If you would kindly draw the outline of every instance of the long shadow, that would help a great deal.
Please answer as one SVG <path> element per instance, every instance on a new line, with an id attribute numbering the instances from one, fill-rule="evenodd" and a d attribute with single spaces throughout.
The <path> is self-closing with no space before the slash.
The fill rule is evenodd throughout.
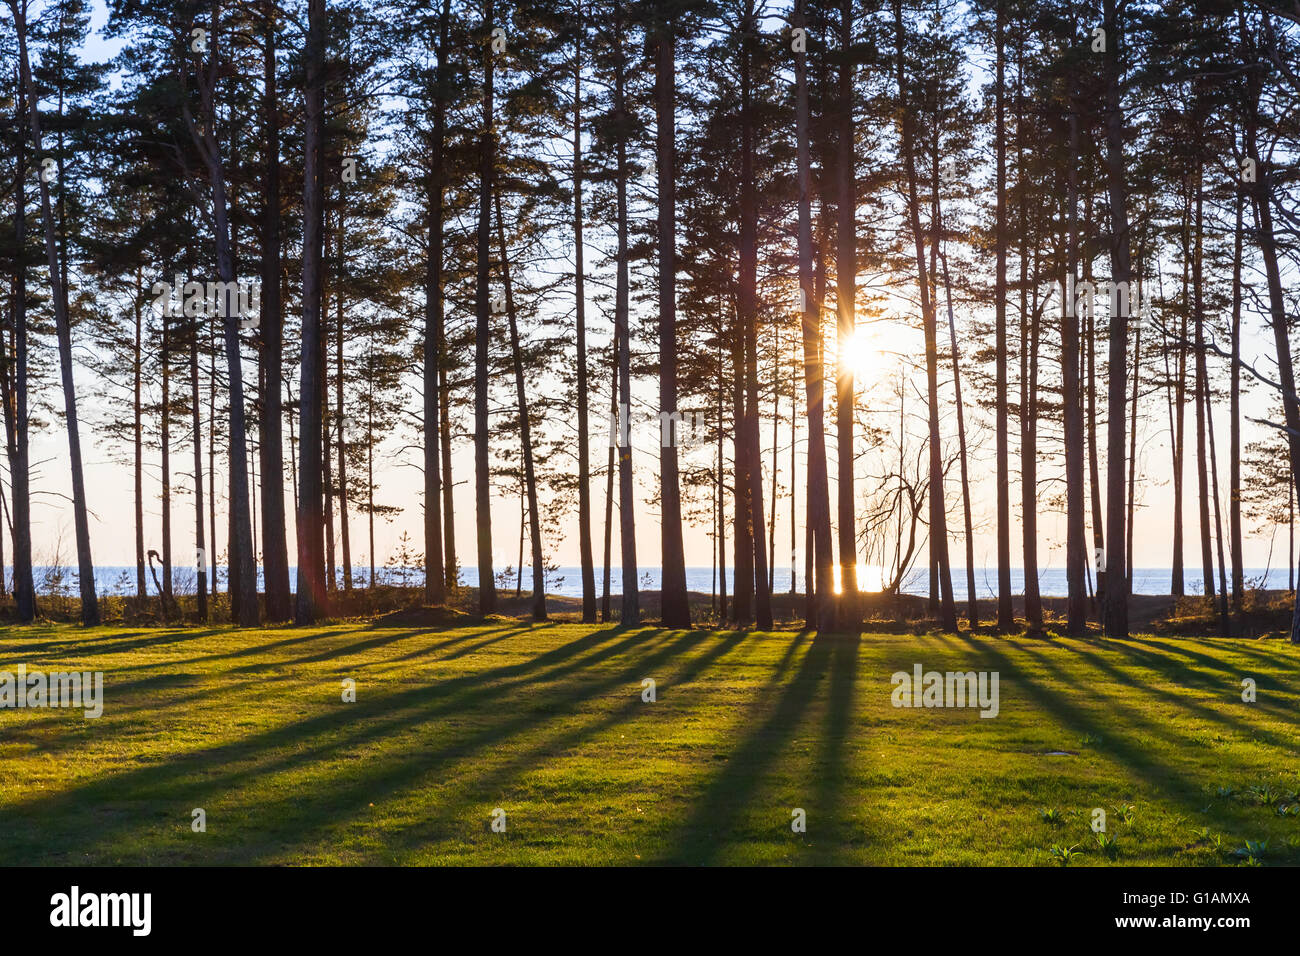
<path id="1" fill-rule="evenodd" d="M 70 639 L 49 640 L 39 644 L 29 643 L 19 643 L 5 651 L 19 655 L 37 656 L 41 653 L 61 653 L 72 651 L 92 657 L 108 654 L 118 654 L 160 645 L 177 644 L 221 633 L 227 633 L 234 628 L 220 628 L 198 631 L 176 628 L 169 628 L 162 631 L 144 631 L 123 633 L 103 634 L 78 640 Z"/>
<path id="2" fill-rule="evenodd" d="M 465 646 L 438 658 L 439 661 L 451 661 L 472 654 L 485 647 L 495 644 L 519 633 L 531 633 L 555 627 L 555 622 L 549 622 L 538 625 L 529 625 L 505 632 L 499 635 L 482 640 L 477 643 Z"/>
<path id="3" fill-rule="evenodd" d="M 648 705 L 641 701 L 638 679 L 650 671 L 680 659 L 680 652 L 692 633 L 684 632 L 674 643 L 647 657 L 636 661 L 599 684 L 588 688 L 583 700 L 591 700 L 604 691 L 620 686 L 630 687 L 628 699 L 619 707 L 584 724 L 539 741 L 527 748 L 510 748 L 511 759 L 489 772 L 476 775 L 472 782 L 472 790 L 455 803 L 441 803 L 434 818 L 388 832 L 385 836 L 393 850 L 401 851 L 418 831 L 428 830 L 426 840 L 451 835 L 450 830 L 459 814 L 484 800 L 494 800 L 525 773 L 535 768 L 550 753 L 567 751 L 611 728 L 644 713 Z M 747 636 L 744 632 L 732 632 L 718 638 L 714 646 L 688 661 L 660 683 L 666 688 L 678 688 L 690 681 L 732 650 Z M 371 777 L 356 786 L 357 793 L 371 793 L 377 784 L 383 793 L 392 793 L 440 769 L 411 758 L 393 767 L 380 778 Z M 501 740 L 496 729 L 484 731 L 495 740 Z M 463 751 L 458 749 L 454 756 L 463 757 Z"/>
<path id="4" fill-rule="evenodd" d="M 1294 676 L 1300 676 L 1300 665 L 1279 655 L 1270 655 L 1247 643 L 1245 639 L 1229 639 L 1218 643 L 1235 653 L 1267 665 Z M 1151 638 L 1136 639 L 1136 642 L 1172 654 L 1180 654 L 1203 663 L 1206 667 L 1216 669 L 1230 676 L 1242 676 L 1228 668 L 1220 661 L 1202 652 L 1193 650 L 1184 644 Z"/>
<path id="5" fill-rule="evenodd" d="M 820 739 L 817 785 L 814 800 L 816 832 L 834 831 L 837 826 L 841 835 L 846 835 L 852 826 L 843 808 L 848 772 L 848 740 L 853 723 L 856 686 L 861 638 L 855 635 L 835 640 L 831 659 L 829 696 L 824 727 Z M 842 862 L 848 851 L 848 841 L 842 836 L 838 839 L 816 839 L 811 846 L 812 863 L 823 864 Z"/>
<path id="6" fill-rule="evenodd" d="M 522 663 L 382 696 L 237 740 L 175 756 L 164 763 L 93 780 L 51 797 L 37 797 L 10 807 L 8 813 L 39 812 L 44 818 L 112 800 L 115 792 L 141 788 L 163 800 L 165 793 L 182 786 L 186 796 L 219 800 L 247 781 L 346 753 L 350 749 L 444 714 L 473 711 L 525 684 L 574 672 L 633 648 L 647 646 L 644 633 L 617 627 L 594 633 Z M 530 712 L 478 733 L 468 744 L 457 742 L 419 760 L 463 754 L 467 746 L 474 749 L 490 745 L 536 719 Z M 281 756 L 246 767 L 214 772 L 211 768 L 246 760 L 262 752 L 292 745 Z M 100 845 L 108 845 L 133 824 L 125 820 L 117 824 L 105 820 L 96 832 Z M 563 660 L 582 650 L 599 646 L 607 637 L 622 634 L 625 639 L 567 664 Z M 543 663 L 559 665 L 541 677 L 531 674 Z M 36 839 L 40 843 L 58 838 L 46 826 Z M 488 684 L 507 675 L 521 678 L 513 684 Z M 668 644 L 656 656 L 670 658 L 677 648 Z M 345 734 L 308 746 L 303 742 L 327 737 L 343 730 Z M 205 779 L 186 783 L 180 778 L 206 772 Z M 617 677 L 599 686 L 609 686 L 621 679 Z M 688 631 L 679 640 L 688 640 L 693 635 Z"/>
<path id="7" fill-rule="evenodd" d="M 1067 696 L 1037 682 L 1025 668 L 1020 667 L 991 643 L 978 642 L 963 636 L 962 640 L 989 656 L 1001 672 L 1016 676 L 1016 685 L 1032 697 L 1037 706 L 1078 735 L 1091 734 L 1105 741 L 1105 749 L 1097 751 L 1098 755 L 1150 782 L 1154 774 L 1175 786 L 1182 772 L 1179 768 L 1159 759 L 1126 734 L 1122 724 L 1115 721 L 1104 723 L 1082 708 L 1070 702 Z M 1036 658 L 1045 671 L 1064 684 L 1077 687 L 1059 667 L 1029 645 L 1017 643 L 1016 648 Z M 1201 809 L 1192 789 L 1180 788 L 1174 792 L 1161 788 L 1188 813 Z M 1135 724 L 1160 735 L 1162 729 L 1131 713 L 1131 709 L 1125 707 Z M 1103 698 L 1091 691 L 1086 691 L 1095 703 L 1114 711 L 1116 704 L 1113 698 Z M 1002 708 L 1007 707 L 1004 689 Z"/>
<path id="8" fill-rule="evenodd" d="M 1288 752 L 1293 745 L 1279 737 L 1273 732 L 1259 727 L 1252 721 L 1243 716 L 1235 720 L 1232 715 L 1216 710 L 1189 698 L 1152 684 L 1141 685 L 1128 674 L 1090 649 L 1082 647 L 1074 649 L 1079 656 L 1117 680 L 1143 690 L 1150 695 L 1202 719 L 1228 727 L 1248 727 L 1254 735 L 1270 745 Z M 1180 741 L 1193 742 L 1185 738 L 1177 738 L 1163 732 L 1163 725 L 1144 722 L 1172 742 Z M 1162 675 L 1173 679 L 1171 675 L 1161 671 Z"/>
<path id="9" fill-rule="evenodd" d="M 1210 693 L 1239 695 L 1241 689 L 1240 680 L 1244 675 L 1257 677 L 1259 690 L 1275 690 L 1293 697 L 1297 692 L 1280 683 L 1274 673 L 1264 676 L 1239 667 L 1235 669 L 1208 655 L 1175 645 L 1171 646 L 1152 641 L 1157 650 L 1140 646 L 1146 641 L 1139 641 L 1137 648 L 1124 644 L 1126 656 L 1135 659 L 1170 682 L 1183 686 L 1199 688 Z M 1272 695 L 1261 695 L 1251 706 L 1253 710 L 1266 712 L 1279 719 L 1292 719 L 1295 713 L 1293 705 Z M 1206 671 L 1224 675 L 1230 681 L 1226 684 Z"/>
<path id="10" fill-rule="evenodd" d="M 819 683 L 830 664 L 832 645 L 845 637 L 826 637 L 814 640 L 771 713 L 752 730 L 733 752 L 720 772 L 708 782 L 692 813 L 679 827 L 659 862 L 689 865 L 706 865 L 714 861 L 727 844 L 730 830 L 719 832 L 729 820 L 734 822 L 742 808 L 752 802 L 762 777 L 794 735 L 817 694 Z M 761 691 L 756 698 L 761 700 L 765 697 Z"/>
<path id="11" fill-rule="evenodd" d="M 309 634 L 298 634 L 293 637 L 266 643 L 254 643 L 233 651 L 227 651 L 168 661 L 150 661 L 126 665 L 114 665 L 113 670 L 116 674 L 155 669 L 162 666 L 175 667 L 191 664 L 239 658 L 263 653 L 272 649 L 329 638 L 355 630 L 353 626 L 342 626 L 326 631 L 319 631 Z M 195 637 L 239 632 L 234 627 L 200 632 Z M 71 648 L 79 648 L 83 645 L 74 643 Z"/>

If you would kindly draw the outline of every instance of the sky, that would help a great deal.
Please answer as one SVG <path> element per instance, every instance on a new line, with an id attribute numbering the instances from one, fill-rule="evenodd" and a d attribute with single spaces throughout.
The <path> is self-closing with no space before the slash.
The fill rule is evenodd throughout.
<path id="1" fill-rule="evenodd" d="M 115 448 L 94 427 L 95 409 L 82 413 L 89 420 L 83 431 L 92 542 L 97 565 L 126 565 L 134 561 L 131 471 L 116 461 L 129 457 L 129 449 Z M 1138 426 L 1139 496 L 1135 526 L 1135 564 L 1139 567 L 1168 567 L 1173 521 L 1169 431 L 1162 397 L 1147 402 Z M 35 563 L 71 562 L 74 555 L 65 433 L 56 428 L 33 436 Z M 862 404 L 894 402 L 888 393 L 901 365 L 924 353 L 921 330 L 887 315 L 883 322 L 864 322 L 854 349 L 854 363 L 866 385 Z M 405 509 L 395 520 L 377 522 L 377 563 L 381 565 L 393 554 L 403 532 L 420 542 L 422 477 L 413 465 L 416 453 L 395 436 L 387 445 L 378 501 Z M 976 566 L 996 565 L 995 508 L 991 421 L 971 408 L 968 393 L 966 412 L 975 452 L 972 460 Z M 633 429 L 634 457 L 641 493 L 637 517 L 638 561 L 642 567 L 659 564 L 659 523 L 655 507 L 644 502 L 652 493 L 657 471 L 657 429 Z M 456 533 L 462 565 L 472 565 L 476 523 L 473 500 L 473 460 L 470 442 L 461 441 L 454 452 Z M 498 498 L 493 510 L 494 562 L 500 568 L 517 561 L 519 514 L 517 498 Z M 1044 508 L 1039 515 L 1039 566 L 1056 569 L 1063 565 L 1064 515 Z M 1246 567 L 1285 566 L 1285 527 L 1278 535 L 1248 533 L 1244 549 Z M 548 559 L 562 566 L 578 564 L 576 508 L 569 507 L 556 535 L 546 540 Z M 192 547 L 192 507 L 185 475 L 172 479 L 182 489 L 173 504 L 173 547 L 179 556 Z M 1193 445 L 1188 450 L 1185 504 L 1186 562 L 1199 567 Z M 1272 346 L 1258 315 L 1246 312 L 1245 357 L 1267 370 Z M 798 497 L 796 566 L 802 578 L 806 426 L 800 421 L 796 447 Z M 714 559 L 709 524 L 685 529 L 686 564 L 707 567 Z M 160 520 L 156 460 L 148 474 L 146 548 L 159 548 Z M 776 510 L 777 567 L 790 566 L 790 503 L 784 493 Z M 119 45 L 97 35 L 107 17 L 102 1 L 94 0 L 92 23 L 94 34 L 84 54 L 91 59 L 108 59 Z M 1228 457 L 1227 406 L 1214 409 L 1220 482 L 1226 496 Z M 609 429 L 602 402 L 592 401 L 592 446 L 594 458 L 603 462 Z M 783 419 L 777 441 L 779 481 L 786 488 L 790 479 L 789 423 Z M 1020 566 L 1020 486 L 1011 488 L 1013 565 Z M 954 566 L 963 564 L 959 508 L 948 514 Z M 597 562 L 600 554 L 599 520 L 604 510 L 604 481 L 598 480 L 592 490 Z M 364 517 L 353 516 L 354 563 L 366 564 Z M 1258 389 L 1244 398 L 1246 416 L 1266 415 L 1268 399 Z M 828 414 L 828 452 L 831 462 L 830 501 L 836 501 L 834 431 Z M 655 384 L 643 381 L 636 386 L 637 401 L 648 408 L 656 399 Z M 1018 424 L 1011 420 L 1012 478 L 1017 480 Z M 1056 459 L 1040 465 L 1040 478 L 1054 479 L 1060 473 Z M 606 319 L 597 303 L 588 303 L 593 326 Z M 950 407 L 942 424 L 946 438 L 956 433 Z M 762 427 L 765 461 L 770 455 L 770 421 Z M 1246 424 L 1244 441 L 1260 436 L 1260 426 Z M 827 347 L 833 357 L 838 348 L 831 323 Z M 868 479 L 859 478 L 859 497 L 872 491 Z M 958 313 L 959 331 L 976 316 Z M 294 534 L 291 515 L 288 536 L 292 561 Z M 920 399 L 911 399 L 913 412 L 923 412 Z M 707 460 L 713 452 L 708 449 L 692 453 Z M 619 553 L 616 517 L 613 554 Z M 224 519 L 218 526 L 224 550 Z M 633 344 L 651 350 L 652 341 Z M 950 395 L 950 381 L 940 384 Z"/>

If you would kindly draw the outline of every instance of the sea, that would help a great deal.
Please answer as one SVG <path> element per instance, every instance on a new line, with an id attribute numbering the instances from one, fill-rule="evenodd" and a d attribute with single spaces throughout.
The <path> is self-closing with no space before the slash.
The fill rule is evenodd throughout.
<path id="1" fill-rule="evenodd" d="M 65 594 L 73 597 L 80 592 L 76 567 L 39 566 L 33 570 L 38 594 Z M 102 596 L 135 594 L 135 568 L 131 566 L 96 566 L 95 573 L 96 591 Z M 1172 593 L 1170 568 L 1137 568 L 1134 573 L 1133 591 L 1137 594 L 1166 595 Z M 575 565 L 547 569 L 547 593 L 555 595 L 581 597 L 581 569 Z M 1250 568 L 1245 571 L 1247 587 L 1284 591 L 1290 587 L 1287 567 L 1275 568 Z M 417 587 L 423 583 L 423 569 L 388 567 L 376 569 L 377 584 Z M 1042 596 L 1066 596 L 1067 590 L 1065 568 L 1044 568 L 1037 575 Z M 687 590 L 708 594 L 717 589 L 717 573 L 712 567 L 687 567 Z M 979 568 L 974 575 L 977 598 L 997 597 L 997 568 Z M 901 585 L 905 594 L 927 595 L 930 587 L 926 568 L 914 569 Z M 197 575 L 190 566 L 173 570 L 173 589 L 178 594 L 194 593 Z M 647 567 L 637 571 L 640 590 L 659 590 L 660 567 Z M 1191 595 L 1203 593 L 1201 569 L 1188 567 L 1184 571 L 1184 593 Z M 495 571 L 498 589 L 514 589 L 519 581 L 518 569 L 502 568 Z M 880 590 L 880 572 L 868 568 L 859 570 L 859 587 L 868 591 Z M 774 569 L 774 592 L 790 592 L 792 570 L 787 566 Z M 964 568 L 952 569 L 955 600 L 967 600 L 967 576 Z M 1014 568 L 1010 571 L 1012 594 L 1024 594 L 1024 569 Z M 474 588 L 478 583 L 477 567 L 465 567 L 460 570 L 460 583 Z M 610 588 L 612 594 L 622 594 L 622 568 L 610 568 Z M 354 586 L 366 586 L 369 578 L 369 567 L 356 567 L 353 574 Z M 531 590 L 531 569 L 524 566 L 521 588 Z M 595 570 L 597 593 L 603 589 L 603 568 L 598 565 Z M 226 589 L 226 570 L 218 567 L 218 589 Z M 804 591 L 803 567 L 797 569 L 796 590 Z M 727 569 L 727 593 L 734 592 L 732 569 Z M 5 568 L 6 590 L 11 590 L 12 568 Z M 156 593 L 153 576 L 146 571 L 149 593 Z M 294 581 L 296 572 L 290 568 L 290 581 Z"/>

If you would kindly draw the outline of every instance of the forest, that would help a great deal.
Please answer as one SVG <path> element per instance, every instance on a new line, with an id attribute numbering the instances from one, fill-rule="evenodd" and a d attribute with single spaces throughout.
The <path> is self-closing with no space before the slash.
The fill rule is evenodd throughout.
<path id="1" fill-rule="evenodd" d="M 95 556 L 121 546 L 128 599 L 192 621 L 322 623 L 398 573 L 415 605 L 462 604 L 486 618 L 514 591 L 535 621 L 554 615 L 557 568 L 575 561 L 573 614 L 583 622 L 728 623 L 769 632 L 783 616 L 824 632 L 856 629 L 873 606 L 908 590 L 938 627 L 1129 636 L 1136 572 L 1149 551 L 1168 563 L 1166 597 L 1198 599 L 1223 635 L 1267 585 L 1250 554 L 1286 569 L 1290 641 L 1300 642 L 1295 566 L 1300 423 L 1291 332 L 1300 317 L 1300 2 L 1203 0 L 447 0 L 179 2 L 152 0 L 9 0 L 0 22 L 0 373 L 5 433 L 0 551 L 11 621 L 37 620 L 65 522 L 75 548 L 76 612 L 87 626 L 107 617 Z M 711 592 L 688 586 L 688 567 L 711 571 Z M 1053 566 L 1065 568 L 1059 591 L 1043 584 Z"/>

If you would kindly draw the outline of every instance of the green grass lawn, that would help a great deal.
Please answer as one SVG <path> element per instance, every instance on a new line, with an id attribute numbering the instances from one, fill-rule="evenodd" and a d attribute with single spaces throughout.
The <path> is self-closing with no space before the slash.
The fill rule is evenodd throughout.
<path id="1" fill-rule="evenodd" d="M 1105 808 L 1118 864 L 1235 865 L 1245 841 L 1267 841 L 1263 864 L 1300 863 L 1299 805 L 1300 648 L 1273 641 L 1138 639 L 1123 642 L 870 634 L 852 638 L 505 623 L 451 630 L 375 629 L 350 624 L 307 630 L 0 628 L 0 669 L 104 671 L 104 716 L 87 720 L 80 710 L 0 710 L 0 864 L 1057 864 L 1050 847 L 1080 847 L 1070 865 L 1111 865 L 1089 828 L 1093 807 Z M 1000 714 L 983 720 L 976 709 L 893 708 L 889 675 L 918 663 L 927 670 L 999 672 Z M 1241 701 L 1242 678 L 1257 681 L 1258 701 Z M 806 810 L 807 833 L 791 832 L 793 809 Z M 207 832 L 192 832 L 192 809 L 206 811 Z M 344 678 L 356 680 L 356 703 L 342 702 Z M 657 681 L 657 701 L 641 700 L 645 677 Z M 506 811 L 505 833 L 490 826 L 496 808 Z"/>

